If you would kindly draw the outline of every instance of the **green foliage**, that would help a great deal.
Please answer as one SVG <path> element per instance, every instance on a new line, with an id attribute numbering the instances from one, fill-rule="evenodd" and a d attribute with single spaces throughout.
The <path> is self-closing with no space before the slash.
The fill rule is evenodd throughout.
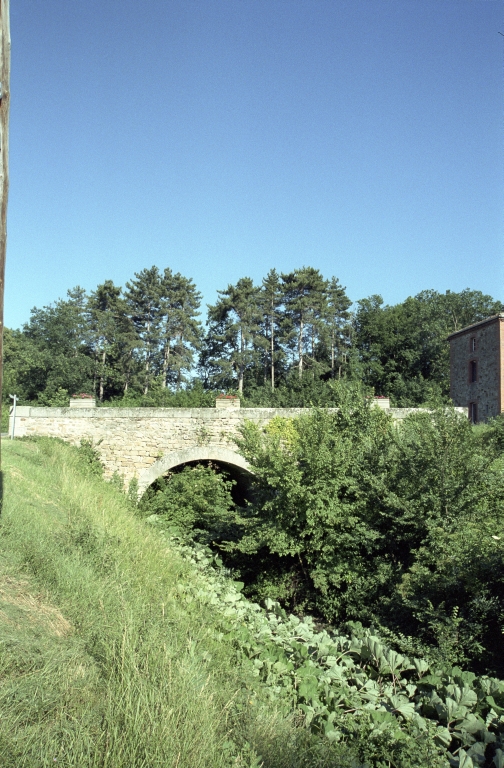
<path id="1" fill-rule="evenodd" d="M 216 304 L 208 307 L 210 328 L 203 353 L 201 364 L 211 371 L 210 375 L 214 382 L 221 386 L 230 386 L 235 380 L 237 390 L 242 393 L 245 371 L 251 367 L 257 358 L 254 340 L 259 328 L 259 290 L 250 278 L 246 277 L 240 279 L 235 286 L 230 285 L 223 291 L 219 291 L 219 298 Z"/>
<path id="2" fill-rule="evenodd" d="M 31 400 L 37 394 L 47 405 L 63 389 L 71 393 L 85 391 L 92 391 L 93 363 L 91 355 L 91 331 L 88 320 L 85 291 L 80 286 L 68 291 L 66 300 L 58 300 L 54 305 L 32 310 L 30 321 L 23 329 L 23 335 L 30 340 L 35 353 L 32 357 L 33 363 L 25 372 L 25 377 L 21 380 Z"/>
<path id="3" fill-rule="evenodd" d="M 197 290 L 192 280 L 184 277 L 179 273 L 173 274 L 171 270 L 166 268 L 161 283 L 161 307 L 164 318 L 161 335 L 162 339 L 162 385 L 165 389 L 170 384 L 174 384 L 178 393 L 182 384 L 186 379 L 184 372 L 188 372 L 192 369 L 194 361 L 194 352 L 200 348 L 201 344 L 202 331 L 201 324 L 198 318 L 200 304 L 202 296 Z"/>
<path id="4" fill-rule="evenodd" d="M 230 549 L 249 554 L 267 550 L 290 575 L 292 587 L 291 604 L 321 611 L 330 620 L 344 620 L 354 605 L 363 605 L 374 598 L 386 574 L 388 563 L 384 562 L 380 579 L 368 577 L 368 562 L 380 552 L 383 536 L 372 524 L 372 498 L 381 488 L 380 480 L 386 471 L 386 450 L 393 441 L 392 423 L 382 410 L 372 407 L 362 396 L 357 387 L 351 388 L 341 383 L 333 388 L 339 410 L 331 412 L 315 411 L 313 415 L 296 419 L 293 423 L 297 439 L 284 440 L 282 434 L 264 433 L 250 422 L 245 426 L 240 448 L 254 469 L 253 492 L 254 502 L 249 515 L 243 519 L 244 533 L 238 544 L 230 545 Z"/>
<path id="5" fill-rule="evenodd" d="M 127 496 L 129 502 L 135 509 L 138 505 L 138 496 L 139 488 L 138 479 L 135 477 L 131 479 L 128 485 Z"/>
<path id="6" fill-rule="evenodd" d="M 110 479 L 110 483 L 120 492 L 124 492 L 124 481 L 122 476 L 116 470 Z"/>
<path id="7" fill-rule="evenodd" d="M 389 395 L 397 406 L 403 407 L 419 405 L 443 398 L 447 400 L 449 393 L 449 347 L 445 338 L 451 333 L 497 312 L 501 311 L 501 303 L 480 292 L 467 289 L 458 293 L 447 291 L 444 295 L 430 289 L 393 306 L 383 306 L 382 298 L 376 295 L 359 301 L 354 323 L 353 344 L 359 356 L 355 362 L 353 374 L 375 389 L 378 394 Z"/>
<path id="8" fill-rule="evenodd" d="M 3 451 L 5 502 L 0 523 L 0 611 L 0 743 L 2 768 L 43 768 L 60 763 L 70 768 L 142 768 L 146 766 L 175 766 L 179 768 L 286 768 L 354 768 L 353 752 L 347 747 L 335 749 L 308 733 L 292 714 L 282 712 L 253 673 L 252 666 L 218 628 L 220 607 L 184 597 L 184 589 L 210 594 L 206 578 L 168 542 L 133 514 L 124 496 L 100 478 L 82 475 L 80 452 L 59 441 L 47 440 L 8 442 Z"/>
<path id="9" fill-rule="evenodd" d="M 326 372 L 332 377 L 341 376 L 346 368 L 346 350 L 348 335 L 348 309 L 351 303 L 336 277 L 328 281 L 313 267 L 303 267 L 279 276 L 274 269 L 270 271 L 260 286 L 254 286 L 250 278 L 243 278 L 220 293 L 218 302 L 209 308 L 209 328 L 200 358 L 200 370 L 206 385 L 235 388 L 240 392 L 256 388 L 264 390 L 263 398 L 293 371 L 300 381 L 307 372 L 311 380 Z"/>
<path id="10" fill-rule="evenodd" d="M 111 280 L 107 280 L 91 293 L 88 299 L 87 310 L 91 333 L 91 343 L 94 359 L 94 377 L 97 382 L 97 397 L 100 402 L 123 393 L 124 386 L 131 376 L 132 355 L 137 342 L 133 321 L 128 314 L 125 300 L 121 295 L 121 288 L 114 285 Z"/>
<path id="11" fill-rule="evenodd" d="M 200 343 L 201 325 L 197 318 L 201 296 L 191 280 L 166 268 L 162 274 L 155 266 L 135 274 L 135 278 L 127 284 L 125 293 L 108 279 L 88 295 L 79 287 L 69 291 L 67 298 L 45 307 L 32 309 L 30 320 L 21 331 L 6 331 L 4 353 L 6 387 L 17 394 L 21 402 L 37 400 L 40 405 L 61 405 L 61 392 L 93 391 L 101 403 L 131 392 L 136 397 L 148 394 L 155 381 L 166 391 L 171 384 L 179 390 L 186 380 L 185 375 L 193 366 L 193 356 Z"/>
<path id="12" fill-rule="evenodd" d="M 1 422 L 0 431 L 3 433 L 7 433 L 9 428 L 9 420 L 10 408 L 7 403 L 1 403 Z"/>
<path id="13" fill-rule="evenodd" d="M 166 478 L 159 479 L 156 484 L 148 489 L 140 501 L 139 509 L 160 527 L 176 532 L 184 538 L 190 536 L 204 542 L 211 542 L 215 538 L 221 538 L 222 532 L 228 530 L 233 520 L 233 502 L 231 491 L 234 481 L 228 480 L 225 475 L 216 473 L 211 466 L 198 465 L 194 467 L 186 466 L 180 473 L 172 473 Z"/>
<path id="14" fill-rule="evenodd" d="M 90 354 L 90 339 L 87 324 L 84 291 L 78 287 L 68 292 L 68 297 L 42 309 L 33 309 L 30 321 L 22 331 L 6 331 L 4 338 L 4 365 L 5 375 L 4 398 L 10 393 L 17 394 L 21 403 L 38 399 L 43 405 L 51 405 L 53 401 L 59 404 L 62 392 L 89 391 L 92 387 L 93 363 Z"/>
<path id="15" fill-rule="evenodd" d="M 213 560 L 204 550 L 178 546 L 178 550 L 205 575 L 206 585 L 204 591 L 185 584 L 179 588 L 187 602 L 215 606 L 220 617 L 219 626 L 223 638 L 231 642 L 240 654 L 249 660 L 255 675 L 267 688 L 271 700 L 283 706 L 285 711 L 298 710 L 308 728 L 336 747 L 348 746 L 359 765 L 445 768 L 449 764 L 455 766 L 497 765 L 504 742 L 504 681 L 485 676 L 479 677 L 458 667 L 442 668 L 421 658 L 409 657 L 393 650 L 371 631 L 360 629 L 350 635 L 318 629 L 310 617 L 300 618 L 287 614 L 276 601 L 266 600 L 266 612 L 243 597 L 241 584 L 234 584 L 221 572 L 213 570 Z M 336 765 L 346 764 L 341 752 L 335 755 Z"/>
<path id="16" fill-rule="evenodd" d="M 46 381 L 45 362 L 44 355 L 39 345 L 29 338 L 21 331 L 5 328 L 3 339 L 3 363 L 4 367 L 3 380 L 3 399 L 5 403 L 9 403 L 9 393 L 17 394 L 20 402 L 32 400 L 44 389 Z"/>
<path id="17" fill-rule="evenodd" d="M 315 411 L 312 415 L 294 419 L 283 431 L 273 424 L 266 431 L 247 423 L 239 447 L 254 469 L 251 504 L 241 520 L 241 534 L 226 545 L 226 563 L 241 570 L 250 595 L 280 599 L 292 609 L 316 612 L 331 623 L 357 620 L 387 628 L 397 646 L 409 642 L 405 638 L 415 634 L 417 648 L 424 648 L 440 663 L 470 663 L 474 669 L 503 673 L 502 652 L 504 552 L 502 545 L 504 522 L 504 483 L 498 455 L 498 425 L 492 438 L 473 429 L 467 420 L 447 408 L 409 417 L 397 428 L 385 413 L 369 405 L 358 391 L 338 384 L 338 412 Z"/>
<path id="18" fill-rule="evenodd" d="M 92 440 L 81 440 L 78 448 L 76 449 L 79 457 L 80 465 L 80 469 L 84 474 L 92 476 L 103 477 L 104 467 L 97 450 Z"/>
<path id="19" fill-rule="evenodd" d="M 61 387 L 54 391 L 46 390 L 38 395 L 38 405 L 49 407 L 69 407 L 70 394 L 67 390 Z"/>
<path id="20" fill-rule="evenodd" d="M 242 407 L 302 408 L 319 407 L 337 407 L 340 399 L 340 391 L 342 387 L 353 391 L 357 387 L 363 394 L 372 395 L 372 389 L 360 385 L 356 382 L 348 379 L 330 379 L 326 380 L 306 374 L 301 380 L 296 372 L 292 372 L 285 377 L 274 390 L 264 386 L 259 386 L 250 381 L 245 387 Z"/>
<path id="21" fill-rule="evenodd" d="M 193 362 L 193 353 L 200 345 L 201 327 L 197 319 L 201 296 L 192 281 L 179 273 L 175 274 L 167 267 L 162 275 L 156 265 L 135 274 L 135 278 L 126 284 L 125 300 L 137 336 L 136 355 L 138 363 L 136 388 L 147 396 L 157 375 L 163 388 L 174 382 L 178 390 L 184 380 L 183 372 L 191 369 Z"/>
<path id="22" fill-rule="evenodd" d="M 123 290 L 107 279 L 88 295 L 79 287 L 69 290 L 67 297 L 41 309 L 34 308 L 22 332 L 6 329 L 4 341 L 4 390 L 17 394 L 20 403 L 59 404 L 62 392 L 92 391 L 100 402 L 124 401 L 124 405 L 156 407 L 207 407 L 218 389 L 239 390 L 250 406 L 277 407 L 331 404 L 330 381 L 344 378 L 362 383 L 370 390 L 391 397 L 395 405 L 402 406 L 448 402 L 449 372 L 448 334 L 500 310 L 500 303 L 477 291 L 445 292 L 425 291 L 394 306 L 385 306 L 378 295 L 360 300 L 354 313 L 350 312 L 351 301 L 336 277 L 327 280 L 316 268 L 304 266 L 282 275 L 271 269 L 260 285 L 254 285 L 250 278 L 242 278 L 219 293 L 217 303 L 208 306 L 207 332 L 204 338 L 199 315 L 201 296 L 192 280 L 166 267 L 162 272 L 156 265 L 136 273 Z M 194 398 L 193 382 L 198 381 L 208 397 Z M 199 380 L 193 376 L 197 361 Z"/>
<path id="23" fill-rule="evenodd" d="M 403 547 L 405 542 L 410 553 L 400 586 L 387 609 L 402 614 L 402 628 L 409 621 L 420 639 L 439 648 L 449 661 L 461 663 L 471 662 L 475 669 L 502 672 L 502 628 L 504 616 L 503 591 L 504 553 L 499 541 L 504 521 L 504 487 L 495 444 L 485 445 L 477 431 L 464 419 L 449 411 L 438 411 L 433 414 L 409 417 L 399 434 L 397 457 L 389 481 L 395 495 L 391 494 L 390 533 Z"/>
<path id="24" fill-rule="evenodd" d="M 121 398 L 113 399 L 107 403 L 107 407 L 159 407 L 203 408 L 215 406 L 216 391 L 211 391 L 204 389 L 202 383 L 196 379 L 184 388 L 176 391 L 167 388 L 163 388 L 159 380 L 154 380 L 150 387 L 149 391 L 146 395 L 133 391 L 128 393 Z"/>
<path id="25" fill-rule="evenodd" d="M 166 530 L 134 516 L 123 495 L 97 477 L 82 475 L 80 451 L 49 439 L 8 443 L 4 449 L 6 501 L 0 527 L 0 608 L 7 619 L 0 624 L 0 742 L 5 768 L 39 768 L 62 760 L 71 768 L 104 765 L 132 768 L 148 765 L 212 768 L 420 768 L 499 768 L 504 750 L 504 681 L 394 650 L 378 633 L 355 624 L 350 631 L 324 629 L 311 618 L 288 615 L 275 600 L 266 600 L 266 611 L 244 597 L 243 583 L 232 581 L 207 548 L 183 545 Z M 292 423 L 276 421 L 268 437 L 283 442 L 287 453 L 300 449 Z M 374 419 L 372 408 L 364 417 Z"/>
<path id="26" fill-rule="evenodd" d="M 485 447 L 494 453 L 501 455 L 504 453 L 504 416 L 500 415 L 486 424 L 481 424 L 476 427 L 476 431 Z"/>

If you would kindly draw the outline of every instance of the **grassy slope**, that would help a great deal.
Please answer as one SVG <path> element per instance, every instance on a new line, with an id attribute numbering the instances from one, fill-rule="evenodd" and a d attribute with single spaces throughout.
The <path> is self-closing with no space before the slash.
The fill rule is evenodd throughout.
<path id="1" fill-rule="evenodd" d="M 252 684 L 245 671 L 233 667 L 232 649 L 216 640 L 209 608 L 185 605 L 176 586 L 182 581 L 199 577 L 132 513 L 123 497 L 111 485 L 80 473 L 76 451 L 55 441 L 3 441 L 4 503 L 0 526 L 0 758 L 1 768 L 35 768 L 58 764 L 71 768 L 157 768 L 216 768 L 233 765 L 248 768 L 262 763 L 253 759 L 257 748 L 268 767 L 322 765 L 317 758 L 302 757 L 293 726 L 267 707 L 248 707 L 246 690 Z"/>

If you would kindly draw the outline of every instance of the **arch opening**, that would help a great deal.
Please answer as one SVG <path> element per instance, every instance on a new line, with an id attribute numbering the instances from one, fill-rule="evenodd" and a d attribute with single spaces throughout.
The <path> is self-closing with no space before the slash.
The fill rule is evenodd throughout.
<path id="1" fill-rule="evenodd" d="M 140 495 L 159 478 L 164 476 L 171 472 L 179 472 L 186 466 L 195 466 L 200 463 L 207 466 L 213 465 L 230 476 L 236 483 L 236 491 L 237 497 L 244 494 L 248 483 L 247 479 L 253 474 L 247 461 L 236 452 L 226 448 L 206 448 L 198 447 L 168 453 L 159 459 L 150 467 L 142 472 L 138 479 Z"/>
<path id="2" fill-rule="evenodd" d="M 223 474 L 228 479 L 234 482 L 231 493 L 234 504 L 238 506 L 244 506 L 250 498 L 250 478 L 252 473 L 227 462 L 202 459 L 188 461 L 170 468 L 165 474 L 157 478 L 149 487 L 155 487 L 162 477 L 182 472 L 187 467 L 192 467 L 203 466 L 211 469 L 217 474 Z"/>

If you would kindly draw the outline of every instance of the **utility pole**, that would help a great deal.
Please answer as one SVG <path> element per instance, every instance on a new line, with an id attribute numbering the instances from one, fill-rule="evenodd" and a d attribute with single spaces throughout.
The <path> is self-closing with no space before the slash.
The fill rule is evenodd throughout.
<path id="1" fill-rule="evenodd" d="M 9 11 L 9 0 L 0 0 L 0 409 L 2 402 L 3 361 L 4 302 L 5 268 L 7 236 L 7 207 L 9 182 L 8 167 L 10 83 L 10 61 L 11 49 Z M 1 466 L 1 453 L 0 455 L 0 468 Z"/>

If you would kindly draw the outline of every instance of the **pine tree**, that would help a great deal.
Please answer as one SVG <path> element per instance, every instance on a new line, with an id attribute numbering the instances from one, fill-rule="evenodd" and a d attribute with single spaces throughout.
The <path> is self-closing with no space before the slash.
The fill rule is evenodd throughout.
<path id="1" fill-rule="evenodd" d="M 282 274 L 285 298 L 284 331 L 287 343 L 294 346 L 297 358 L 298 376 L 302 378 L 305 365 L 305 358 L 309 356 L 306 350 L 310 349 L 312 361 L 315 361 L 316 344 L 322 328 L 327 296 L 327 282 L 318 270 L 311 267 L 303 267 L 288 274 Z"/>
<path id="2" fill-rule="evenodd" d="M 157 267 L 153 266 L 149 269 L 145 269 L 135 275 L 135 279 L 125 284 L 127 289 L 125 296 L 129 312 L 139 341 L 144 371 L 143 394 L 147 396 L 151 381 L 156 372 L 156 367 L 159 361 L 160 326 L 161 318 L 161 276 Z"/>
<path id="3" fill-rule="evenodd" d="M 194 352 L 201 347 L 202 328 L 201 323 L 198 319 L 201 296 L 192 280 L 183 276 L 179 273 L 173 274 L 170 268 L 166 268 L 161 283 L 161 302 L 163 351 L 162 374 L 162 386 L 166 389 L 169 379 L 174 382 L 178 391 L 184 379 L 183 372 L 191 370 L 194 360 Z"/>
<path id="4" fill-rule="evenodd" d="M 278 341 L 278 337 L 282 315 L 280 309 L 283 303 L 284 295 L 281 279 L 276 270 L 272 268 L 263 280 L 260 295 L 260 300 L 259 304 L 262 316 L 263 340 L 262 348 L 264 359 L 264 383 L 267 383 L 267 370 L 269 366 L 269 378 L 272 392 L 275 387 L 275 369 L 276 363 L 282 354 Z"/>
<path id="5" fill-rule="evenodd" d="M 214 305 L 208 307 L 208 322 L 210 327 L 206 344 L 206 359 L 218 372 L 216 378 L 222 383 L 232 375 L 236 376 L 238 392 L 242 393 L 245 373 L 253 365 L 257 356 L 254 341 L 258 332 L 260 315 L 259 304 L 259 290 L 249 277 L 239 279 L 235 286 L 229 285 L 226 290 L 218 292 L 220 300 Z M 212 349 L 211 358 L 207 352 Z"/>
<path id="6" fill-rule="evenodd" d="M 111 280 L 107 280 L 89 295 L 88 308 L 93 345 L 96 364 L 95 375 L 98 380 L 98 395 L 100 402 L 104 400 L 106 389 L 112 394 L 117 394 L 127 388 L 128 378 L 127 373 L 132 352 L 136 343 L 133 325 L 127 314 L 127 308 L 125 300 L 121 297 L 121 288 L 114 285 Z"/>
<path id="7" fill-rule="evenodd" d="M 344 287 L 340 285 L 339 280 L 333 276 L 331 279 L 327 288 L 327 299 L 324 318 L 325 324 L 325 335 L 327 339 L 330 353 L 331 377 L 335 379 L 336 367 L 336 361 L 338 361 L 338 378 L 341 378 L 342 368 L 346 360 L 346 351 L 348 347 L 349 334 L 344 332 L 346 327 L 348 329 L 349 314 L 348 310 L 351 304 L 350 300 L 346 294 Z"/>

